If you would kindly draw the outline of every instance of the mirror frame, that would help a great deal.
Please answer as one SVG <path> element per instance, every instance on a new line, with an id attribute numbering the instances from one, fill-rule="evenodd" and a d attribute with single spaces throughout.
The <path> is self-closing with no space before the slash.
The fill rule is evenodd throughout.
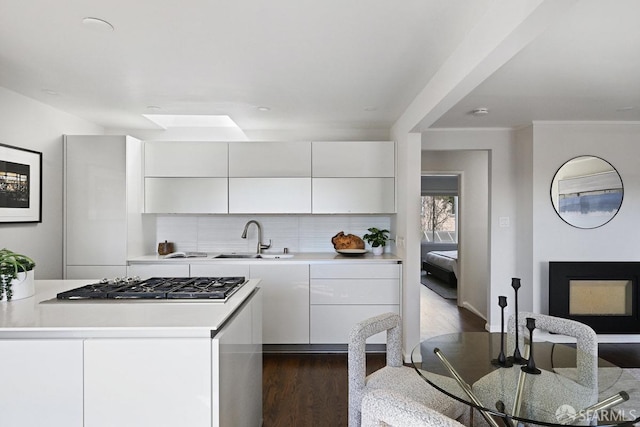
<path id="1" fill-rule="evenodd" d="M 566 223 L 574 227 L 582 229 L 592 229 L 601 227 L 610 222 L 618 213 L 622 205 L 624 197 L 624 185 L 621 177 L 618 171 L 612 164 L 598 156 L 588 155 L 581 155 L 570 159 L 563 163 L 557 170 L 552 179 L 550 190 L 550 196 L 552 205 L 557 215 Z M 616 190 L 611 193 L 620 193 L 619 202 L 616 208 L 606 212 L 611 214 L 607 217 L 603 216 L 601 222 L 582 223 L 563 214 L 559 206 L 559 182 L 563 180 L 562 170 L 570 166 L 574 166 L 578 162 L 582 162 L 591 159 L 600 161 L 609 166 L 594 173 L 573 176 L 565 181 L 574 180 L 573 183 L 566 183 L 567 187 L 574 187 L 572 191 L 577 190 L 575 186 L 590 187 L 595 191 L 601 191 Z M 575 191 L 578 195 L 577 200 L 582 210 L 584 200 L 580 200 L 580 191 Z M 609 203 L 613 202 L 617 203 L 617 196 L 611 200 L 601 200 L 601 203 Z M 599 179 L 594 180 L 595 175 L 599 175 Z M 616 177 L 619 182 L 619 188 L 617 185 Z M 583 180 L 579 184 L 577 180 Z"/>

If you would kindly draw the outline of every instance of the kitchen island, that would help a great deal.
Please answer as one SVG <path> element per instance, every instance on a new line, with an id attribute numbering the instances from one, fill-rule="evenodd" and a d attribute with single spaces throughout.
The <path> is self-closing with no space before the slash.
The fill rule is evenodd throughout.
<path id="1" fill-rule="evenodd" d="M 257 426 L 262 423 L 262 303 L 258 280 L 249 280 L 227 302 L 180 300 L 140 300 L 62 301 L 56 299 L 57 293 L 87 284 L 87 280 L 36 280 L 36 296 L 0 304 L 0 359 L 3 365 L 0 392 L 0 425 L 15 426 L 182 426 Z"/>

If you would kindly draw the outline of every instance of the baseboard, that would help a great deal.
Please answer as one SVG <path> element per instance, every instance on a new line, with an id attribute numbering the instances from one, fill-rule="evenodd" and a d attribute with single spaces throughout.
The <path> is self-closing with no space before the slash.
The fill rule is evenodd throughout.
<path id="1" fill-rule="evenodd" d="M 320 353 L 324 354 L 331 353 L 348 353 L 348 344 L 263 344 L 263 353 Z M 386 353 L 386 344 L 366 344 L 366 351 L 370 353 Z"/>

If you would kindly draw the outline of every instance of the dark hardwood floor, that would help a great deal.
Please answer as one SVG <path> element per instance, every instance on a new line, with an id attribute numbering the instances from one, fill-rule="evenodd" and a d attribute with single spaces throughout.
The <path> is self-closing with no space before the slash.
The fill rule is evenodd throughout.
<path id="1" fill-rule="evenodd" d="M 318 354 L 264 353 L 263 358 L 263 405 L 264 427 L 304 427 L 347 426 L 348 412 L 348 396 L 347 357 L 346 353 Z M 421 339 L 442 334 L 461 331 L 485 331 L 485 321 L 467 310 L 457 307 L 455 301 L 443 299 L 425 287 L 421 285 Z M 640 367 L 640 344 L 601 344 L 599 348 L 600 356 L 622 367 Z M 385 365 L 385 354 L 367 354 L 367 373 L 374 371 Z"/>

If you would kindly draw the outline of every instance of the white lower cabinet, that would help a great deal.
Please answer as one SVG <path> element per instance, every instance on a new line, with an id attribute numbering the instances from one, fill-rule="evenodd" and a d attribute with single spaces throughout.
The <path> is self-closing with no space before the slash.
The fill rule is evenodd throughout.
<path id="1" fill-rule="evenodd" d="M 310 344 L 328 344 L 347 343 L 351 328 L 358 322 L 376 315 L 388 312 L 400 313 L 400 298 L 401 264 L 352 264 L 342 263 L 310 265 Z M 386 343 L 386 335 L 382 333 L 369 338 L 368 343 Z"/>
<path id="2" fill-rule="evenodd" d="M 112 279 L 116 277 L 122 277 L 127 275 L 127 267 L 123 265 L 124 266 L 66 266 L 66 279 L 75 279 L 96 280 L 104 278 Z"/>
<path id="3" fill-rule="evenodd" d="M 212 385 L 213 395 L 220 397 L 213 400 L 213 418 L 212 427 L 233 426 L 257 427 L 261 425 L 262 415 L 262 305 L 261 290 L 259 295 L 255 295 L 249 309 L 243 310 L 234 317 L 228 326 L 215 336 L 212 342 L 212 354 L 218 354 L 217 363 L 215 358 L 212 358 Z"/>
<path id="4" fill-rule="evenodd" d="M 60 427 L 83 427 L 83 353 L 81 340 L 27 339 L 0 340 L 0 358 L 2 362 L 2 386 L 0 386 L 0 426 L 37 426 Z"/>
<path id="5" fill-rule="evenodd" d="M 152 277 L 190 277 L 190 271 L 189 264 L 174 264 L 165 263 L 163 264 L 132 264 L 127 267 L 127 276 L 132 277 L 137 276 L 144 280 Z"/>
<path id="6" fill-rule="evenodd" d="M 190 264 L 190 277 L 244 277 L 248 279 L 250 276 L 250 266 L 247 264 L 240 264 L 236 263 L 224 264 L 214 263 L 216 264 Z"/>
<path id="7" fill-rule="evenodd" d="M 142 426 L 165 427 L 185 426 L 194 427 L 215 427 L 260 426 L 262 418 L 262 290 L 257 290 L 211 338 L 100 338 L 84 340 L 84 382 L 82 378 L 83 364 L 81 346 L 78 351 L 74 367 L 78 372 L 80 380 L 77 388 L 81 394 L 74 400 L 81 417 L 79 423 L 52 424 L 48 422 L 9 425 L 39 425 L 82 426 L 82 390 L 84 386 L 84 427 L 138 427 Z M 50 368 L 52 372 L 60 372 L 62 377 L 55 385 L 57 389 L 50 394 L 55 398 L 60 388 L 67 386 L 69 369 L 61 363 L 62 369 L 58 366 Z M 42 364 L 40 359 L 35 365 Z M 82 347 L 82 340 L 77 341 Z"/>
<path id="8" fill-rule="evenodd" d="M 211 426 L 211 339 L 197 338 L 149 339 L 95 339 L 85 340 L 84 359 L 84 387 L 85 425 L 93 427 L 159 426 Z"/>
<path id="9" fill-rule="evenodd" d="M 259 285 L 263 292 L 263 339 L 265 344 L 309 344 L 309 264 L 272 265 L 260 264 L 251 264 L 251 279 L 260 278 L 261 281 Z"/>

